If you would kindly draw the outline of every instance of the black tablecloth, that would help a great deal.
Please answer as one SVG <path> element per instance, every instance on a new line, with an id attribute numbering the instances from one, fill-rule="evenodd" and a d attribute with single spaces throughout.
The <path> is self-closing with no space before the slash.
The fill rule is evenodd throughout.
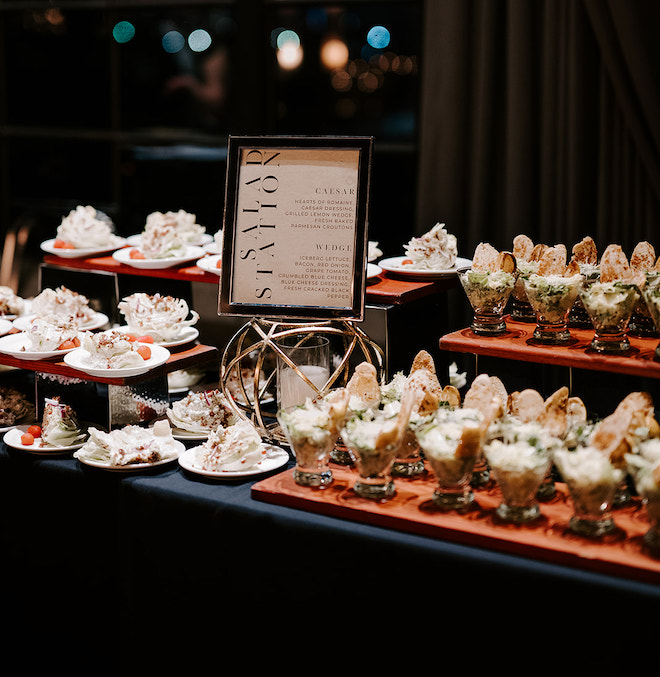
<path id="1" fill-rule="evenodd" d="M 85 467 L 71 457 L 45 458 L 1 446 L 0 451 L 0 496 L 1 500 L 3 661 L 16 654 L 28 675 L 30 666 L 67 667 L 70 674 L 147 674 L 179 664 L 199 675 L 203 666 L 227 667 L 227 659 L 239 657 L 243 667 L 278 666 L 345 671 L 371 656 L 381 670 L 392 670 L 397 662 L 417 671 L 463 666 L 469 674 L 513 664 L 530 649 L 535 655 L 528 671 L 511 674 L 612 674 L 615 666 L 635 671 L 653 657 L 655 649 L 643 643 L 660 608 L 660 585 L 626 580 L 265 503 L 251 498 L 252 481 L 213 482 L 185 473 L 176 463 L 148 473 L 124 474 Z"/>

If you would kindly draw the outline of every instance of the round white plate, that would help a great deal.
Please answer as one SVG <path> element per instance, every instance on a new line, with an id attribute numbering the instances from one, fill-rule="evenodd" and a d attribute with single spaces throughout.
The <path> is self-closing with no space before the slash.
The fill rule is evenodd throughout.
<path id="1" fill-rule="evenodd" d="M 188 242 L 189 245 L 198 246 L 207 246 L 214 241 L 214 236 L 207 233 L 204 233 L 196 240 Z M 128 236 L 126 239 L 126 243 L 133 246 L 139 246 L 141 242 L 142 233 L 138 233 Z"/>
<path id="2" fill-rule="evenodd" d="M 126 242 L 125 238 L 121 238 L 113 245 L 109 245 L 103 248 L 87 248 L 65 249 L 54 247 L 55 237 L 41 243 L 41 249 L 46 252 L 64 258 L 84 258 L 114 251 L 125 246 Z"/>
<path id="3" fill-rule="evenodd" d="M 111 369 L 94 367 L 89 364 L 89 353 L 84 348 L 77 348 L 68 353 L 64 357 L 65 363 L 74 368 L 93 376 L 97 376 L 111 378 L 119 378 L 133 376 L 145 373 L 151 369 L 162 365 L 169 359 L 170 353 L 168 349 L 162 346 L 154 344 L 143 344 L 150 346 L 152 353 L 150 359 L 143 361 L 143 365 L 115 369 Z"/>
<path id="4" fill-rule="evenodd" d="M 30 360 L 35 360 L 46 359 L 57 356 L 65 356 L 76 349 L 34 352 L 23 349 L 29 345 L 29 337 L 23 332 L 19 333 L 9 334 L 0 337 L 0 353 L 8 354 L 21 359 Z"/>
<path id="5" fill-rule="evenodd" d="M 409 257 L 405 256 L 400 256 L 380 260 L 378 264 L 383 270 L 408 279 L 423 280 L 427 280 L 440 279 L 454 276 L 458 269 L 471 265 L 472 260 L 458 257 L 453 268 L 442 270 L 436 270 L 416 269 L 409 265 L 403 265 L 402 262 Z"/>
<path id="6" fill-rule="evenodd" d="M 382 268 L 378 265 L 371 263 L 367 263 L 367 279 L 371 279 L 376 277 L 382 272 Z"/>
<path id="7" fill-rule="evenodd" d="M 109 322 L 108 316 L 103 313 L 92 311 L 92 316 L 89 321 L 80 326 L 80 331 L 91 331 L 102 327 Z M 33 319 L 37 317 L 36 313 L 28 315 L 24 315 L 18 318 L 13 322 L 13 326 L 21 331 L 25 331 L 29 330 L 30 325 Z"/>
<path id="8" fill-rule="evenodd" d="M 222 271 L 221 267 L 217 267 L 217 263 L 221 260 L 222 255 L 220 254 L 214 255 L 206 256 L 196 261 L 196 265 L 202 269 L 208 272 L 215 273 L 213 274 L 221 275 Z"/>
<path id="9" fill-rule="evenodd" d="M 204 251 L 200 246 L 187 245 L 185 255 L 177 257 L 171 257 L 160 259 L 134 259 L 130 258 L 130 253 L 133 247 L 125 247 L 114 252 L 112 256 L 117 261 L 135 268 L 146 269 L 162 269 L 172 267 L 190 261 L 195 260 L 204 255 Z"/>
<path id="10" fill-rule="evenodd" d="M 29 425 L 19 425 L 6 432 L 4 436 L 3 440 L 7 445 L 17 449 L 33 453 L 48 455 L 57 454 L 64 454 L 77 449 L 83 446 L 84 441 L 78 443 L 74 445 L 66 446 L 40 445 L 38 439 L 35 439 L 35 443 L 31 445 L 26 445 L 22 444 L 21 439 L 22 434 L 27 431 Z"/>
<path id="11" fill-rule="evenodd" d="M 284 466 L 289 460 L 289 453 L 285 450 L 277 446 L 269 444 L 265 444 L 267 451 L 267 456 L 254 467 L 244 471 L 208 471 L 195 464 L 196 447 L 190 448 L 181 453 L 178 460 L 181 467 L 190 472 L 207 477 L 218 479 L 234 479 L 257 475 L 269 472 Z"/>
<path id="12" fill-rule="evenodd" d="M 154 344 L 147 344 L 150 345 L 156 345 L 168 348 L 183 345 L 193 341 L 199 336 L 199 332 L 195 327 L 187 326 L 181 332 L 179 338 L 168 341 L 155 341 Z M 124 325 L 117 328 L 117 330 L 123 333 L 130 333 L 127 325 Z"/>
<path id="13" fill-rule="evenodd" d="M 222 254 L 222 245 L 218 245 L 213 237 L 211 242 L 207 244 L 203 245 L 205 251 L 210 254 Z"/>
<path id="14" fill-rule="evenodd" d="M 175 427 L 172 427 L 172 435 L 175 439 L 183 441 L 205 441 L 208 437 L 208 432 L 194 432 L 179 428 Z"/>
<path id="15" fill-rule="evenodd" d="M 8 333 L 14 327 L 14 323 L 11 321 L 7 319 L 0 319 L 0 335 L 4 335 Z"/>
<path id="16" fill-rule="evenodd" d="M 156 462 L 150 463 L 134 463 L 122 465 L 115 465 L 108 462 L 76 457 L 82 464 L 92 467 L 118 472 L 133 472 L 157 467 L 171 463 L 177 460 L 177 456 L 173 456 Z M 182 442 L 176 441 L 174 443 L 180 456 L 183 452 L 185 448 Z"/>

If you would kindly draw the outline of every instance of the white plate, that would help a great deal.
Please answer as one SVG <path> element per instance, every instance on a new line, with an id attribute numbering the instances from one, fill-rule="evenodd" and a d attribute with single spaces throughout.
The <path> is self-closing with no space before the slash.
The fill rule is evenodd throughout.
<path id="1" fill-rule="evenodd" d="M 199 336 L 199 332 L 195 327 L 187 326 L 181 332 L 179 338 L 168 341 L 155 341 L 154 344 L 146 344 L 149 345 L 156 345 L 168 348 L 183 345 L 193 341 Z M 124 325 L 117 328 L 117 330 L 123 333 L 130 333 L 127 325 Z"/>
<path id="2" fill-rule="evenodd" d="M 202 269 L 208 272 L 215 273 L 213 274 L 221 275 L 222 269 L 217 266 L 217 262 L 221 259 L 222 255 L 220 254 L 214 255 L 206 256 L 196 261 L 196 265 Z"/>
<path id="3" fill-rule="evenodd" d="M 34 352 L 22 349 L 29 345 L 29 338 L 24 332 L 7 335 L 0 337 L 0 353 L 8 354 L 21 359 L 30 360 L 35 360 L 46 359 L 57 356 L 65 356 L 76 349 Z"/>
<path id="4" fill-rule="evenodd" d="M 371 263 L 367 263 L 367 279 L 372 279 L 378 276 L 382 272 L 382 268 L 378 265 Z"/>
<path id="5" fill-rule="evenodd" d="M 143 365 L 114 369 L 100 368 L 89 365 L 89 353 L 84 348 L 77 348 L 68 353 L 64 357 L 65 363 L 74 368 L 91 375 L 110 378 L 119 378 L 133 376 L 145 373 L 154 368 L 162 365 L 169 359 L 170 353 L 167 348 L 154 344 L 143 344 L 150 346 L 152 353 L 150 359 L 143 361 Z"/>
<path id="6" fill-rule="evenodd" d="M 204 255 L 204 251 L 200 246 L 187 245 L 185 255 L 177 257 L 171 257 L 160 259 L 147 258 L 145 259 L 134 259 L 130 258 L 130 254 L 132 247 L 125 247 L 114 252 L 112 256 L 116 261 L 136 268 L 145 269 L 162 269 L 172 267 L 190 261 L 195 260 Z"/>
<path id="7" fill-rule="evenodd" d="M 442 270 L 436 270 L 416 269 L 409 265 L 402 265 L 402 262 L 409 257 L 405 256 L 400 256 L 380 260 L 378 265 L 384 270 L 404 278 L 417 280 L 422 279 L 430 280 L 437 279 L 441 279 L 454 276 L 458 269 L 471 265 L 472 260 L 458 257 L 453 268 Z"/>
<path id="8" fill-rule="evenodd" d="M 214 239 L 210 243 L 202 245 L 205 251 L 210 254 L 222 254 L 222 245 L 218 245 Z"/>
<path id="9" fill-rule="evenodd" d="M 265 444 L 267 451 L 267 456 L 254 467 L 244 471 L 208 471 L 195 464 L 196 447 L 188 449 L 181 453 L 178 460 L 181 467 L 190 472 L 207 477 L 218 479 L 233 479 L 246 477 L 266 473 L 284 466 L 289 460 L 289 453 L 285 450 L 275 445 Z"/>
<path id="10" fill-rule="evenodd" d="M 14 327 L 14 323 L 11 321 L 7 319 L 0 319 L 0 335 L 4 335 L 8 333 Z"/>
<path id="11" fill-rule="evenodd" d="M 65 249 L 54 247 L 55 237 L 41 243 L 41 249 L 46 252 L 64 258 L 84 258 L 114 251 L 125 246 L 126 242 L 125 238 L 121 238 L 113 245 L 109 245 L 103 248 L 87 248 Z"/>
<path id="12" fill-rule="evenodd" d="M 183 441 L 205 441 L 208 437 L 209 432 L 194 432 L 179 428 L 175 427 L 172 427 L 172 435 L 175 439 Z"/>
<path id="13" fill-rule="evenodd" d="M 188 242 L 189 245 L 200 246 L 207 246 L 214 241 L 214 236 L 207 233 L 204 233 L 196 240 Z M 141 242 L 142 233 L 138 233 L 128 236 L 126 239 L 126 243 L 133 246 L 139 246 Z"/>
<path id="14" fill-rule="evenodd" d="M 77 458 L 82 464 L 97 468 L 118 472 L 131 472 L 154 468 L 174 462 L 178 459 L 176 455 L 156 462 L 150 463 L 136 463 L 121 465 L 116 465 L 106 462 L 83 458 Z M 182 442 L 176 441 L 174 443 L 180 456 L 183 452 L 185 448 Z"/>
<path id="15" fill-rule="evenodd" d="M 92 311 L 92 317 L 84 324 L 80 326 L 80 331 L 91 331 L 102 327 L 108 323 L 109 319 L 107 315 L 96 311 Z M 36 318 L 37 314 L 31 314 L 29 315 L 24 315 L 18 318 L 13 322 L 13 326 L 17 329 L 24 331 L 29 330 L 32 320 Z"/>
<path id="16" fill-rule="evenodd" d="M 22 434 L 27 431 L 29 425 L 19 425 L 6 432 L 3 439 L 6 444 L 16 449 L 23 450 L 28 452 L 47 455 L 58 454 L 64 454 L 82 447 L 85 441 L 82 441 L 76 444 L 67 446 L 56 446 L 50 445 L 40 446 L 35 438 L 34 445 L 26 445 L 22 444 L 21 439 Z"/>

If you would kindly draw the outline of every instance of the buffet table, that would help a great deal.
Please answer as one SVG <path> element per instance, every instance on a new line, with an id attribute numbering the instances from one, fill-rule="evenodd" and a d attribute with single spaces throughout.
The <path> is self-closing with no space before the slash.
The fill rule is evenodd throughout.
<path id="1" fill-rule="evenodd" d="M 597 572 L 470 545 L 457 541 L 260 500 L 253 490 L 270 477 L 219 482 L 188 474 L 175 463 L 150 472 L 120 473 L 85 467 L 72 457 L 46 458 L 0 446 L 0 510 L 4 550 L 2 560 L 5 661 L 17 652 L 25 668 L 51 666 L 64 656 L 69 673 L 95 666 L 93 674 L 155 674 L 158 669 L 220 665 L 232 657 L 252 667 L 301 667 L 324 661 L 340 670 L 360 668 L 369 657 L 389 666 L 411 667 L 428 658 L 447 666 L 486 670 L 503 660 L 500 651 L 506 648 L 508 668 L 528 667 L 523 638 L 534 644 L 534 658 L 569 674 L 615 674 L 624 669 L 637 670 L 653 657 L 643 642 L 655 631 L 652 619 L 660 604 L 660 583 Z"/>
<path id="2" fill-rule="evenodd" d="M 244 324 L 244 318 L 222 317 L 217 316 L 219 275 L 192 264 L 160 269 L 141 269 L 119 262 L 111 256 L 100 256 L 87 258 L 66 258 L 46 254 L 40 267 L 39 288 L 52 287 L 63 284 L 76 291 L 84 287 L 86 295 L 100 305 L 111 321 L 121 322 L 117 309 L 117 302 L 124 296 L 137 291 L 167 293 L 186 300 L 202 316 L 197 324 L 202 342 L 222 348 Z M 453 329 L 449 324 L 448 295 L 460 292 L 458 280 L 455 276 L 437 280 L 399 278 L 384 271 L 367 281 L 365 292 L 365 317 L 360 326 L 384 351 L 386 368 L 391 375 L 400 370 L 408 370 L 417 350 L 424 347 L 436 357 L 439 369 L 446 370 L 443 353 L 437 349 L 437 337 Z"/>

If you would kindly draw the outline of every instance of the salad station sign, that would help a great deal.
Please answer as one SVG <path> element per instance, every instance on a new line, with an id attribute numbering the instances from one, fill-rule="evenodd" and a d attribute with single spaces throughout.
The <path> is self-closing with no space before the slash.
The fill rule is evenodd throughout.
<path id="1" fill-rule="evenodd" d="M 367 243 L 367 219 L 372 143 L 372 137 L 229 137 L 222 266 L 219 307 L 219 314 L 299 319 L 363 320 Z"/>

